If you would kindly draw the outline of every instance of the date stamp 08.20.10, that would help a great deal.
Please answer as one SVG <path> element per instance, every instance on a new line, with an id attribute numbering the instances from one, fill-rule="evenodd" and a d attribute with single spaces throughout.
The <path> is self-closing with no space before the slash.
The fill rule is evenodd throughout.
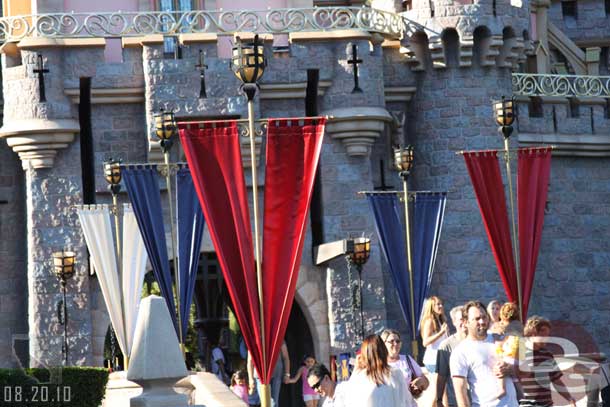
<path id="1" fill-rule="evenodd" d="M 2 402 L 0 405 L 9 407 L 13 405 L 32 407 L 45 405 L 51 403 L 63 403 L 69 407 L 72 397 L 71 386 L 62 385 L 53 385 L 36 384 L 32 385 L 25 385 L 3 386 L 1 390 L 0 399 Z"/>

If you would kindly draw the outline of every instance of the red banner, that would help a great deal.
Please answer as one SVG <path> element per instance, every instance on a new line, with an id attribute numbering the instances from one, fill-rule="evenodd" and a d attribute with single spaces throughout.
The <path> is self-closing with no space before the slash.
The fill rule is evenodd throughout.
<path id="1" fill-rule="evenodd" d="M 248 207 L 236 122 L 216 123 L 214 129 L 208 125 L 180 125 L 180 137 L 210 232 L 246 344 L 252 355 L 255 367 L 260 374 L 262 383 L 269 383 L 283 340 L 293 301 L 305 234 L 305 223 L 321 148 L 325 121 L 308 119 L 301 126 L 295 119 L 269 120 L 268 127 L 264 204 L 263 249 L 262 257 L 263 297 L 265 344 L 261 343 L 258 293 Z"/>
<path id="2" fill-rule="evenodd" d="M 271 378 L 276 361 L 279 355 L 292 306 L 301 258 L 305 232 L 305 221 L 309 206 L 322 143 L 325 120 L 307 119 L 301 127 L 294 120 L 269 120 L 268 125 L 264 203 L 263 257 L 263 299 L 266 345 L 269 361 L 266 374 L 267 379 Z"/>
<path id="3" fill-rule="evenodd" d="M 509 301 L 517 302 L 518 296 L 515 263 L 512 248 L 505 194 L 496 151 L 482 151 L 478 152 L 464 152 L 464 157 L 474 190 L 495 261 Z"/>
<path id="4" fill-rule="evenodd" d="M 237 125 L 235 121 L 216 123 L 213 128 L 209 124 L 200 126 L 195 124 L 180 126 L 180 138 L 217 255 L 246 345 L 250 350 L 261 349 L 260 334 L 260 318 L 252 236 L 246 188 L 240 151 L 240 145 Z M 253 361 L 258 370 L 263 366 L 261 352 L 252 351 Z"/>
<path id="5" fill-rule="evenodd" d="M 520 256 L 520 267 L 522 294 L 522 313 L 525 321 L 528 309 L 533 286 L 544 220 L 544 212 L 547 199 L 551 159 L 551 148 L 528 148 L 518 150 L 518 169 L 517 176 L 518 190 L 517 194 Z"/>

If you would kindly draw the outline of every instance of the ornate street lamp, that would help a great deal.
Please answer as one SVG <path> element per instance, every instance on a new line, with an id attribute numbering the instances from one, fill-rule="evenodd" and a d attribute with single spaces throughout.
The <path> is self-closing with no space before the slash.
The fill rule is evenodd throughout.
<path id="1" fill-rule="evenodd" d="M 522 309 L 522 294 L 520 266 L 517 229 L 515 217 L 515 213 L 513 193 L 512 177 L 510 161 L 509 139 L 513 131 L 514 116 L 514 101 L 512 98 L 508 99 L 502 95 L 501 101 L 493 101 L 493 109 L 496 122 L 499 126 L 498 131 L 503 135 L 504 141 L 504 148 L 505 152 L 504 157 L 506 165 L 507 176 L 509 191 L 509 198 L 511 215 L 512 231 L 511 238 L 515 263 L 517 279 L 518 301 L 519 309 Z M 521 312 L 520 319 L 523 323 Z"/>
<path id="2" fill-rule="evenodd" d="M 258 214 L 257 171 L 255 145 L 254 112 L 254 105 L 253 100 L 258 88 L 257 81 L 262 77 L 266 64 L 263 45 L 259 40 L 259 36 L 255 35 L 252 41 L 243 41 L 237 36 L 235 45 L 232 49 L 231 68 L 233 72 L 242 83 L 241 88 L 246 95 L 248 103 L 248 129 L 250 145 L 253 198 L 253 208 L 255 255 L 259 304 L 261 341 L 263 361 L 266 361 L 266 353 L 264 327 L 263 291 L 259 233 Z M 270 389 L 268 385 L 261 385 L 261 406 L 266 407 L 271 405 Z M 267 365 L 262 367 L 267 370 Z"/>
<path id="3" fill-rule="evenodd" d="M 164 157 L 165 167 L 162 174 L 165 174 L 170 216 L 170 225 L 172 244 L 172 253 L 176 291 L 176 299 L 178 326 L 178 334 L 183 356 L 185 351 L 184 344 L 184 340 L 181 329 L 182 325 L 180 311 L 180 292 L 181 292 L 176 249 L 177 242 L 174 221 L 173 195 L 171 185 L 172 172 L 170 169 L 170 150 L 178 133 L 178 128 L 173 111 L 164 111 L 162 108 L 158 113 L 154 115 L 155 125 L 155 135 L 159 138 Z"/>
<path id="4" fill-rule="evenodd" d="M 410 232 L 409 199 L 407 180 L 413 168 L 414 158 L 413 146 L 409 145 L 407 147 L 394 149 L 394 160 L 395 168 L 398 170 L 403 182 L 403 197 L 405 217 L 405 229 L 407 262 L 407 266 L 410 284 L 410 304 L 412 327 L 411 327 L 413 335 L 412 342 L 412 353 L 416 359 L 418 355 L 418 349 L 416 337 L 417 327 L 415 326 L 414 293 L 414 289 Z"/>
<path id="5" fill-rule="evenodd" d="M 494 108 L 494 113 L 497 124 L 500 126 L 499 130 L 503 135 L 505 139 L 509 138 L 513 130 L 512 125 L 514 122 L 514 99 L 507 99 L 503 96 L 501 100 L 494 102 L 493 106 Z"/>
<path id="6" fill-rule="evenodd" d="M 75 272 L 75 253 L 71 251 L 62 251 L 52 253 L 53 261 L 53 270 L 61 285 L 63 299 L 61 305 L 61 313 L 60 324 L 62 324 L 64 328 L 63 339 L 62 352 L 64 356 L 64 365 L 67 366 L 69 362 L 68 353 L 69 355 L 67 332 L 68 321 L 66 295 L 66 289 L 67 281 L 72 278 Z"/>
<path id="7" fill-rule="evenodd" d="M 120 228 L 120 211 L 118 201 L 118 195 L 121 189 L 121 181 L 122 179 L 120 167 L 122 161 L 119 159 L 108 158 L 104 163 L 104 177 L 112 194 L 113 205 L 111 211 L 114 217 L 115 225 L 116 252 L 117 258 L 117 270 L 119 270 L 119 276 L 122 276 L 122 246 Z M 126 353 L 124 355 L 124 369 L 127 370 L 128 364 L 128 357 Z M 119 278 L 119 292 L 123 293 L 122 278 Z M 124 302 L 123 295 L 120 295 L 121 301 L 121 309 L 124 310 Z M 126 319 L 123 317 L 123 328 L 126 332 Z"/>
<path id="8" fill-rule="evenodd" d="M 162 109 L 158 113 L 154 115 L 155 127 L 155 135 L 159 138 L 161 147 L 165 155 L 168 154 L 173 144 L 173 141 L 178 133 L 177 126 L 174 114 L 172 111 L 166 111 Z"/>
<path id="9" fill-rule="evenodd" d="M 361 237 L 359 238 L 353 239 L 353 250 L 349 255 L 348 261 L 352 264 L 355 265 L 358 272 L 358 294 L 359 302 L 358 300 L 360 315 L 361 341 L 364 341 L 364 326 L 363 309 L 362 286 L 362 270 L 364 265 L 368 260 L 370 256 L 370 239 L 365 237 Z"/>
<path id="10" fill-rule="evenodd" d="M 231 68 L 234 73 L 242 83 L 242 88 L 248 98 L 248 102 L 252 101 L 258 87 L 257 82 L 262 76 L 267 63 L 264 54 L 264 49 L 263 45 L 259 40 L 259 36 L 255 35 L 253 41 L 244 42 L 237 36 L 236 43 L 232 49 Z"/>

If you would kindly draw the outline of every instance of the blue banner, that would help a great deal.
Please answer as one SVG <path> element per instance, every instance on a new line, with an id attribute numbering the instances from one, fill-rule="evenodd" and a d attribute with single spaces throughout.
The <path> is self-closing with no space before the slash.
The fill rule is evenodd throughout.
<path id="1" fill-rule="evenodd" d="M 414 201 L 410 204 L 411 224 L 411 235 L 413 278 L 413 299 L 411 299 L 411 288 L 407 264 L 406 244 L 404 220 L 404 204 L 400 202 L 396 194 L 380 193 L 368 193 L 367 197 L 374 216 L 376 228 L 383 253 L 389 265 L 391 277 L 398 294 L 399 301 L 403 315 L 412 331 L 413 338 L 417 337 L 417 330 L 419 325 L 423 304 L 429 293 L 443 219 L 446 201 L 446 193 L 418 192 L 412 195 Z M 414 322 L 411 316 L 411 300 L 413 304 Z"/>
<path id="2" fill-rule="evenodd" d="M 416 192 L 414 196 L 411 236 L 412 248 L 412 262 L 413 268 L 416 326 L 419 328 L 420 319 L 425 299 L 429 296 L 430 289 L 443 221 L 446 202 L 446 193 Z"/>
<path id="3" fill-rule="evenodd" d="M 194 186 L 189 168 L 181 168 L 177 174 L 177 196 L 178 254 L 180 297 L 180 310 L 182 337 L 186 338 L 188 323 L 199 263 L 201 245 L 205 223 L 204 216 Z"/>
<path id="4" fill-rule="evenodd" d="M 156 166 L 146 165 L 135 165 L 133 166 L 121 166 L 121 174 L 124 181 L 151 264 L 155 278 L 158 283 L 162 296 L 166 302 L 175 327 L 177 328 L 175 305 L 172 288 L 172 281 L 169 262 L 168 258 L 160 191 Z"/>

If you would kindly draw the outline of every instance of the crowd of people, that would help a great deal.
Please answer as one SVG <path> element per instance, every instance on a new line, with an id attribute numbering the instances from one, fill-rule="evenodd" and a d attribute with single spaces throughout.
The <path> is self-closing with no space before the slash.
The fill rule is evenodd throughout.
<path id="1" fill-rule="evenodd" d="M 518 307 L 513 303 L 500 304 L 497 300 L 490 302 L 487 307 L 475 300 L 451 309 L 449 315 L 456 332 L 451 332 L 445 315 L 442 299 L 433 296 L 426 301 L 422 315 L 420 335 L 425 349 L 422 368 L 411 355 L 401 353 L 402 341 L 400 333 L 392 329 L 385 329 L 378 335 L 370 335 L 364 339 L 353 363 L 353 371 L 348 380 L 337 383 L 326 366 L 317 362 L 313 356 L 307 354 L 295 375 L 291 375 L 287 348 L 284 343 L 277 367 L 277 381 L 271 383 L 273 405 L 278 406 L 279 385 L 301 382 L 305 407 L 493 407 L 528 407 L 553 405 L 552 388 L 572 407 L 576 402 L 563 383 L 562 374 L 551 353 L 545 347 L 545 339 L 550 335 L 551 323 L 538 315 L 529 318 L 525 325 L 521 324 Z M 248 404 L 252 405 L 251 397 L 259 383 L 255 369 L 248 362 L 248 371 L 235 372 L 231 381 L 231 389 Z M 416 401 L 426 389 L 435 396 Z"/>

